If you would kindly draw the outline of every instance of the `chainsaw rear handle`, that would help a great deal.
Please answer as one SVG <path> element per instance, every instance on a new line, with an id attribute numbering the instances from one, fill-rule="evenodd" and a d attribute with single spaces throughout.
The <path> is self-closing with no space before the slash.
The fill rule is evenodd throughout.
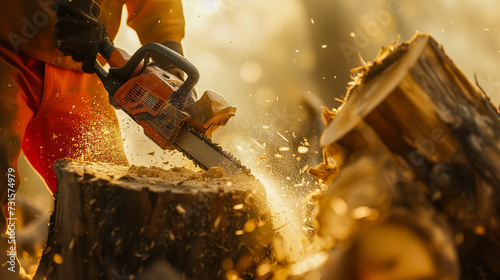
<path id="1" fill-rule="evenodd" d="M 102 82 L 108 93 L 111 101 L 115 93 L 121 85 L 128 81 L 141 63 L 148 55 L 154 54 L 159 58 L 171 63 L 187 74 L 187 80 L 181 85 L 177 91 L 172 94 L 168 102 L 180 110 L 183 110 L 189 94 L 199 80 L 199 73 L 195 66 L 184 57 L 169 48 L 157 43 L 149 43 L 144 45 L 140 48 L 127 60 L 124 55 L 128 56 L 125 51 L 115 47 L 110 40 L 103 40 L 99 48 L 99 53 L 104 56 L 109 63 L 118 68 L 111 68 L 107 73 L 97 60 L 95 64 L 96 73 Z"/>

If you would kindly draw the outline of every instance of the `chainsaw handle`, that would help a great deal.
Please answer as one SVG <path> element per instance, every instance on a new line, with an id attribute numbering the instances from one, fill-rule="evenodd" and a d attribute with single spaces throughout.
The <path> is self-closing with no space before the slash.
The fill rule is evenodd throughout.
<path id="1" fill-rule="evenodd" d="M 149 43 L 144 45 L 140 48 L 129 58 L 123 56 L 129 56 L 126 52 L 114 46 L 110 40 L 104 40 L 99 47 L 99 53 L 105 57 L 112 66 L 116 66 L 119 68 L 113 68 L 106 72 L 97 60 L 95 64 L 96 73 L 103 83 L 110 96 L 110 100 L 118 88 L 129 79 L 140 64 L 148 55 L 153 54 L 162 59 L 173 64 L 187 74 L 187 79 L 171 97 L 168 102 L 177 108 L 182 110 L 191 91 L 199 80 L 199 73 L 195 66 L 184 57 L 167 47 L 157 43 Z"/>
<path id="2" fill-rule="evenodd" d="M 109 62 L 111 61 L 111 56 L 113 52 L 117 49 L 109 38 L 105 38 L 101 43 L 98 50 L 101 55 Z M 97 75 L 104 84 L 106 84 L 105 80 L 109 80 L 108 78 L 108 74 L 102 66 L 98 60 L 97 59 L 94 66 Z"/>

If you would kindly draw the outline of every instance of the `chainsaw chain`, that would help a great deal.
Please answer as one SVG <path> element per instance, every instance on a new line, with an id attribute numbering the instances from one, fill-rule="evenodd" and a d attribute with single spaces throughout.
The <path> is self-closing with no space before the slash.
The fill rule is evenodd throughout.
<path id="1" fill-rule="evenodd" d="M 208 145 L 218 152 L 233 163 L 242 170 L 245 174 L 251 175 L 250 169 L 244 166 L 239 159 L 235 158 L 231 153 L 224 150 L 217 143 L 213 143 L 212 140 L 194 128 L 186 125 L 182 127 L 194 135 Z M 184 156 L 191 160 L 196 166 L 201 168 L 205 170 L 209 170 L 199 162 L 193 157 L 187 153 L 178 146 L 174 144 L 177 150 L 181 152 Z"/>

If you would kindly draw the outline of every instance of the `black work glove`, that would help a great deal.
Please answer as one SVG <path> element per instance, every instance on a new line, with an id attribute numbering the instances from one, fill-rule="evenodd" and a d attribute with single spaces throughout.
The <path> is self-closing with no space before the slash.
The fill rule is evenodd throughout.
<path id="1" fill-rule="evenodd" d="M 176 66 L 171 63 L 157 57 L 153 54 L 152 57 L 153 59 L 159 67 L 168 72 L 174 75 L 183 81 L 184 81 L 184 72 L 181 70 Z M 173 41 L 165 41 L 161 43 L 161 44 L 171 49 L 181 55 L 183 55 L 183 49 L 181 44 L 177 42 Z"/>
<path id="2" fill-rule="evenodd" d="M 55 47 L 61 51 L 66 55 L 70 55 L 76 62 L 82 62 L 82 70 L 87 73 L 95 73 L 94 67 L 100 43 L 104 40 L 110 40 L 106 30 L 102 23 L 98 19 L 101 11 L 99 5 L 91 0 L 74 0 L 70 1 L 62 0 L 53 6 L 57 13 L 58 20 L 55 26 L 53 42 Z"/>

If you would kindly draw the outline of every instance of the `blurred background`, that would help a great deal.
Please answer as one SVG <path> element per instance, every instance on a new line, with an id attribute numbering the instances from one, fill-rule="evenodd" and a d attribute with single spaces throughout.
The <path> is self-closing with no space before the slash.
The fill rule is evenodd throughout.
<path id="1" fill-rule="evenodd" d="M 489 94 L 496 105 L 500 104 L 500 71 L 496 68 L 500 63 L 500 38 L 497 13 L 500 9 L 500 2 L 493 0 L 468 1 L 440 0 L 257 0 L 183 0 L 186 22 L 185 55 L 200 70 L 201 78 L 197 87 L 199 96 L 208 88 L 220 93 L 238 109 L 236 116 L 223 128 L 214 134 L 214 139 L 243 162 L 259 179 L 273 181 L 277 204 L 283 204 L 282 224 L 290 223 L 291 217 L 284 214 L 292 209 L 297 217 L 301 217 L 305 208 L 300 203 L 308 192 L 316 187 L 305 171 L 321 159 L 319 140 L 323 128 L 320 118 L 321 106 L 338 107 L 344 97 L 350 77 L 349 69 L 360 66 L 359 54 L 366 61 L 373 59 L 380 48 L 393 41 L 400 34 L 400 42 L 409 40 L 417 31 L 431 33 L 470 80 L 474 82 L 476 75 L 478 84 Z M 193 166 L 177 152 L 167 152 L 155 147 L 123 113 L 118 112 L 128 155 L 132 164 L 149 166 L 153 165 L 167 168 L 180 165 Z M 37 201 L 44 214 L 52 210 L 52 198 L 37 176 L 23 160 L 20 164 L 21 181 L 20 196 Z M 115 41 L 116 45 L 132 53 L 140 46 L 134 31 L 126 26 L 124 22 Z M 288 196 L 286 201 L 278 201 L 282 196 Z"/>

